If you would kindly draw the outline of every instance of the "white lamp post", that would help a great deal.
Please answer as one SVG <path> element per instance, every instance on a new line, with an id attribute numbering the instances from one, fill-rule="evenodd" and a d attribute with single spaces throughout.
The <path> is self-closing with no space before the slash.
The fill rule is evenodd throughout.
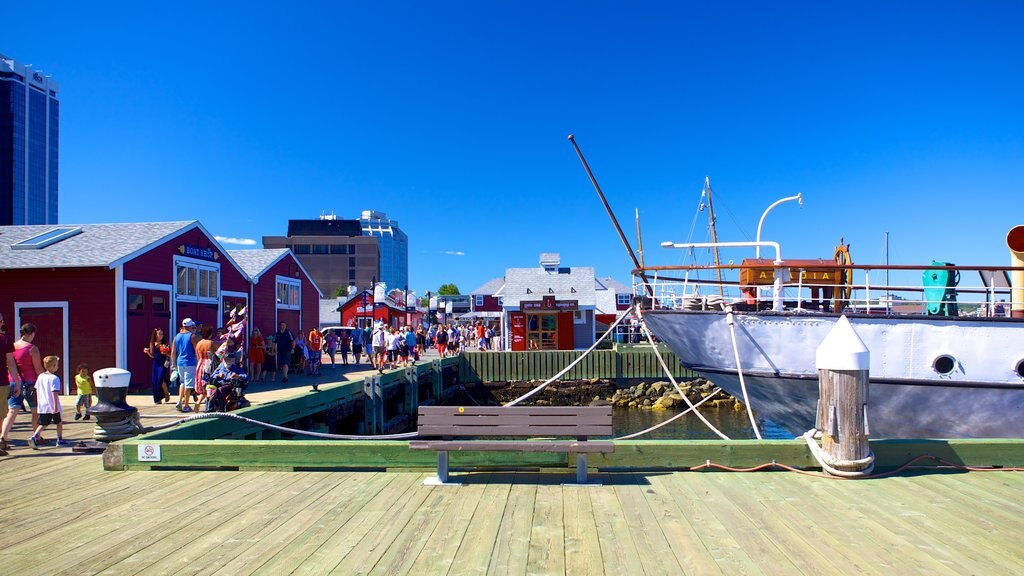
<path id="1" fill-rule="evenodd" d="M 788 201 L 798 201 L 801 208 L 802 206 L 802 193 L 798 193 L 797 195 L 781 199 L 772 204 L 765 210 L 760 219 L 757 230 L 756 242 L 760 244 L 762 226 L 765 219 L 769 212 L 777 206 Z M 757 245 L 755 249 L 755 254 L 756 258 L 760 258 L 760 245 Z"/>

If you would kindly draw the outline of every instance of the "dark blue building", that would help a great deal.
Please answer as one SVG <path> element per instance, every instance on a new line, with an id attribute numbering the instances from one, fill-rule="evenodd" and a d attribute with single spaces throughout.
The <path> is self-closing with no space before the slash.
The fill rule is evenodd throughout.
<path id="1" fill-rule="evenodd" d="M 57 96 L 59 89 L 58 83 L 31 66 L 18 63 L 0 54 L 0 225 L 56 224 L 58 220 L 59 103 Z"/>

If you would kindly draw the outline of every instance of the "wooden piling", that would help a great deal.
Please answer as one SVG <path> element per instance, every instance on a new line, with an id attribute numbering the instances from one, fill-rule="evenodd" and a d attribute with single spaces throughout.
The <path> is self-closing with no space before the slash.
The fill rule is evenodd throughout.
<path id="1" fill-rule="evenodd" d="M 822 466 L 831 473 L 856 473 L 869 470 L 874 462 L 868 441 L 869 431 L 867 410 L 869 386 L 870 353 L 845 316 L 842 316 L 816 351 L 816 364 L 819 375 L 819 400 L 816 417 L 816 428 L 822 432 Z"/>
<path id="2" fill-rule="evenodd" d="M 871 451 L 868 442 L 867 404 L 868 400 L 868 370 L 841 370 L 819 369 L 819 389 L 820 397 L 817 419 L 817 426 L 822 432 L 822 449 L 838 463 L 863 460 L 869 456 Z"/>

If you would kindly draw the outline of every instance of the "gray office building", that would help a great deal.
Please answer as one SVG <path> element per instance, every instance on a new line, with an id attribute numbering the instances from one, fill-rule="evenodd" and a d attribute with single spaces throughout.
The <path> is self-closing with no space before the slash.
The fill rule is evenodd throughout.
<path id="1" fill-rule="evenodd" d="M 379 280 L 385 282 L 388 290 L 395 289 L 404 290 L 408 285 L 408 237 L 398 226 L 397 220 L 388 219 L 386 213 L 370 210 L 366 210 L 361 213 L 360 224 L 363 235 L 378 238 L 380 275 Z"/>
<path id="2" fill-rule="evenodd" d="M 0 225 L 25 225 L 54 224 L 58 222 L 59 107 L 57 82 L 30 64 L 23 64 L 0 53 Z"/>

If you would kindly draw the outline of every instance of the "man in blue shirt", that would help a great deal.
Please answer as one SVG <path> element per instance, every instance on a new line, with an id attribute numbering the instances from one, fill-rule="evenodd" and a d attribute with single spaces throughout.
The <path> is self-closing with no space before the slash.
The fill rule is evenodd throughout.
<path id="1" fill-rule="evenodd" d="M 351 339 L 352 352 L 354 356 L 356 365 L 358 365 L 360 356 L 363 352 L 364 340 L 364 334 L 362 329 L 357 326 L 352 330 Z"/>
<path id="2" fill-rule="evenodd" d="M 190 318 L 184 318 L 179 333 L 173 338 L 170 354 L 172 372 L 177 371 L 179 381 L 179 402 L 175 409 L 182 412 L 191 412 L 190 404 L 191 394 L 195 391 L 197 360 L 195 345 L 200 339 L 196 332 L 196 323 Z"/>

